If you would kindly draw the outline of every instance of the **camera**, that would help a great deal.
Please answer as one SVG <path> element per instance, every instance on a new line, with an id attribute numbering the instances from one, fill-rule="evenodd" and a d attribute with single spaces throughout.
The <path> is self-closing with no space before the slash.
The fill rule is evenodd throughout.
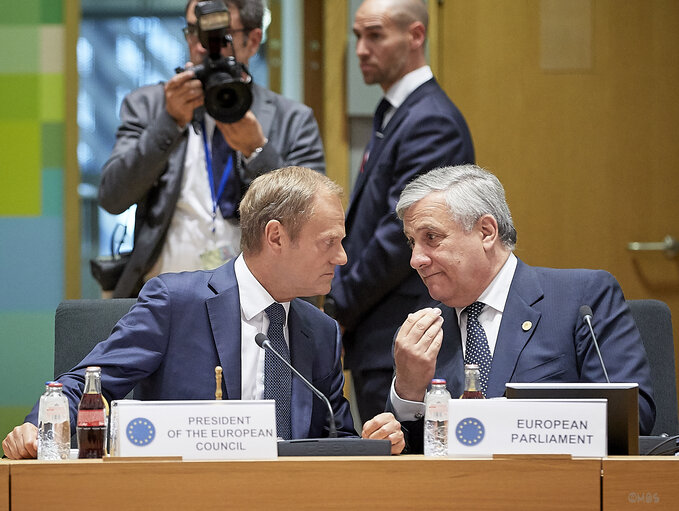
<path id="1" fill-rule="evenodd" d="M 191 68 L 202 83 L 205 95 L 204 105 L 207 111 L 212 117 L 221 122 L 230 123 L 240 120 L 249 109 L 252 103 L 252 93 L 250 88 L 251 76 L 245 65 L 236 61 L 233 56 L 225 57 L 221 55 L 222 48 L 233 42 L 227 33 L 227 29 L 230 24 L 230 16 L 228 10 L 221 0 L 200 1 L 195 8 L 195 13 L 197 18 L 198 36 L 201 44 L 208 52 L 204 62 Z M 178 67 L 177 72 L 184 71 Z"/>

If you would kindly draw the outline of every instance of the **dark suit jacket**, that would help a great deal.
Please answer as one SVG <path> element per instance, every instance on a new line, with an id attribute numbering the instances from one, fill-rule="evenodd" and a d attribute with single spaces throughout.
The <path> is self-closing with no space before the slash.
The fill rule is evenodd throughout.
<path id="1" fill-rule="evenodd" d="M 384 130 L 384 138 L 378 139 L 371 149 L 369 159 L 356 181 L 346 216 L 347 237 L 344 243 L 348 258 L 347 265 L 337 267 L 330 295 L 335 301 L 337 320 L 347 329 L 344 336 L 345 364 L 353 370 L 374 369 L 388 369 L 392 368 L 391 341 L 395 332 L 409 312 L 417 309 L 420 302 L 430 300 L 427 290 L 417 273 L 409 267 L 410 250 L 406 243 L 402 224 L 393 212 L 404 186 L 420 174 L 437 167 L 474 162 L 473 144 L 464 118 L 433 78 L 412 92 L 396 111 Z"/>
<path id="2" fill-rule="evenodd" d="M 639 389 L 640 435 L 650 434 L 655 420 L 655 409 L 649 365 L 641 338 L 617 281 L 609 272 L 590 270 L 569 270 L 532 267 L 519 261 L 510 289 L 503 315 L 494 352 L 488 385 L 487 397 L 504 396 L 506 382 L 606 382 L 589 330 L 579 314 L 581 305 L 589 305 L 593 311 L 593 325 L 610 380 L 614 382 L 638 382 Z M 455 310 L 440 304 L 433 305 L 442 308 L 444 319 L 444 340 L 437 359 L 435 378 L 445 378 L 452 398 L 460 397 L 464 389 L 464 364 L 460 331 Z M 422 450 L 422 420 L 405 424 L 409 432 L 409 446 Z M 532 324 L 526 332 L 522 326 L 527 320 Z"/>
<path id="3" fill-rule="evenodd" d="M 113 292 L 114 297 L 136 296 L 144 276 L 156 261 L 162 247 L 181 189 L 188 134 L 179 130 L 175 122 L 166 112 L 163 83 L 140 88 L 130 93 L 123 101 L 120 114 L 121 122 L 111 156 L 103 168 L 99 193 L 99 202 L 104 209 L 113 214 L 120 214 L 132 205 L 137 204 L 133 254 Z M 241 182 L 245 188 L 258 175 L 274 169 L 290 165 L 305 166 L 325 173 L 323 149 L 317 124 L 309 107 L 285 98 L 255 84 L 253 88 L 253 103 L 251 108 L 261 125 L 268 142 L 261 153 L 247 165 L 240 156 L 235 159 Z"/>
<path id="4" fill-rule="evenodd" d="M 77 408 L 83 389 L 85 368 L 89 365 L 101 366 L 104 395 L 109 401 L 123 398 L 135 387 L 135 398 L 145 400 L 178 400 L 214 399 L 214 370 L 217 365 L 223 366 L 223 394 L 225 399 L 241 399 L 241 319 L 239 294 L 232 261 L 214 270 L 161 275 L 148 281 L 131 311 L 119 321 L 108 339 L 98 344 L 79 365 L 59 378 L 70 401 L 72 426 L 76 424 Z M 288 324 L 292 365 L 329 398 L 336 416 L 339 437 L 355 435 L 348 403 L 343 396 L 343 375 L 341 366 L 339 329 L 336 322 L 305 301 L 296 299 L 291 302 Z M 314 438 L 327 436 L 327 407 L 298 379 L 293 376 L 292 415 L 292 438 Z M 26 420 L 37 424 L 37 404 Z"/>

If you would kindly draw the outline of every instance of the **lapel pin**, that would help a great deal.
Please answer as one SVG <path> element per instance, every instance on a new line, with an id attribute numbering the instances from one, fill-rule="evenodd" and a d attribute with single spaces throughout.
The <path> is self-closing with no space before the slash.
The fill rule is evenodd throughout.
<path id="1" fill-rule="evenodd" d="M 532 327 L 532 322 L 530 321 L 524 321 L 522 324 L 522 330 L 525 332 L 529 331 Z"/>

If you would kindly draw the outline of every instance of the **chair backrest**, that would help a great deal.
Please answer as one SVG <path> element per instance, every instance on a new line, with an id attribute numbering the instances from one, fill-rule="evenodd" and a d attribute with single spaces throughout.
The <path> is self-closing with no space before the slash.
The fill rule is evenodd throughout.
<path id="1" fill-rule="evenodd" d="M 675 355 L 670 308 L 663 302 L 658 300 L 645 299 L 627 301 L 637 326 L 640 332 L 649 361 L 656 407 L 656 422 L 650 435 L 659 435 L 663 433 L 670 435 L 679 434 L 679 425 L 675 370 Z"/>
<path id="2" fill-rule="evenodd" d="M 63 301 L 58 305 L 55 315 L 55 334 L 54 373 L 55 377 L 69 370 L 79 363 L 92 349 L 99 342 L 107 338 L 118 320 L 127 313 L 136 300 L 132 298 L 126 299 L 88 299 Z"/>

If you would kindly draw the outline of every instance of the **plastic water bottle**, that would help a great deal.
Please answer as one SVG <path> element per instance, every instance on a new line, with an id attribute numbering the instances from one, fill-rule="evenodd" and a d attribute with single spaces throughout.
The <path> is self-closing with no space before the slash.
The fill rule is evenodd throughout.
<path id="1" fill-rule="evenodd" d="M 63 387 L 61 383 L 55 382 L 46 382 L 46 392 L 40 397 L 39 412 L 38 439 L 38 460 L 62 460 L 69 459 L 71 438 L 68 402 L 62 391 Z"/>
<path id="2" fill-rule="evenodd" d="M 427 393 L 425 399 L 424 442 L 424 452 L 425 456 L 447 456 L 448 450 L 448 405 L 451 398 L 450 394 L 446 388 L 446 379 L 433 379 L 431 382 L 431 388 Z"/>

